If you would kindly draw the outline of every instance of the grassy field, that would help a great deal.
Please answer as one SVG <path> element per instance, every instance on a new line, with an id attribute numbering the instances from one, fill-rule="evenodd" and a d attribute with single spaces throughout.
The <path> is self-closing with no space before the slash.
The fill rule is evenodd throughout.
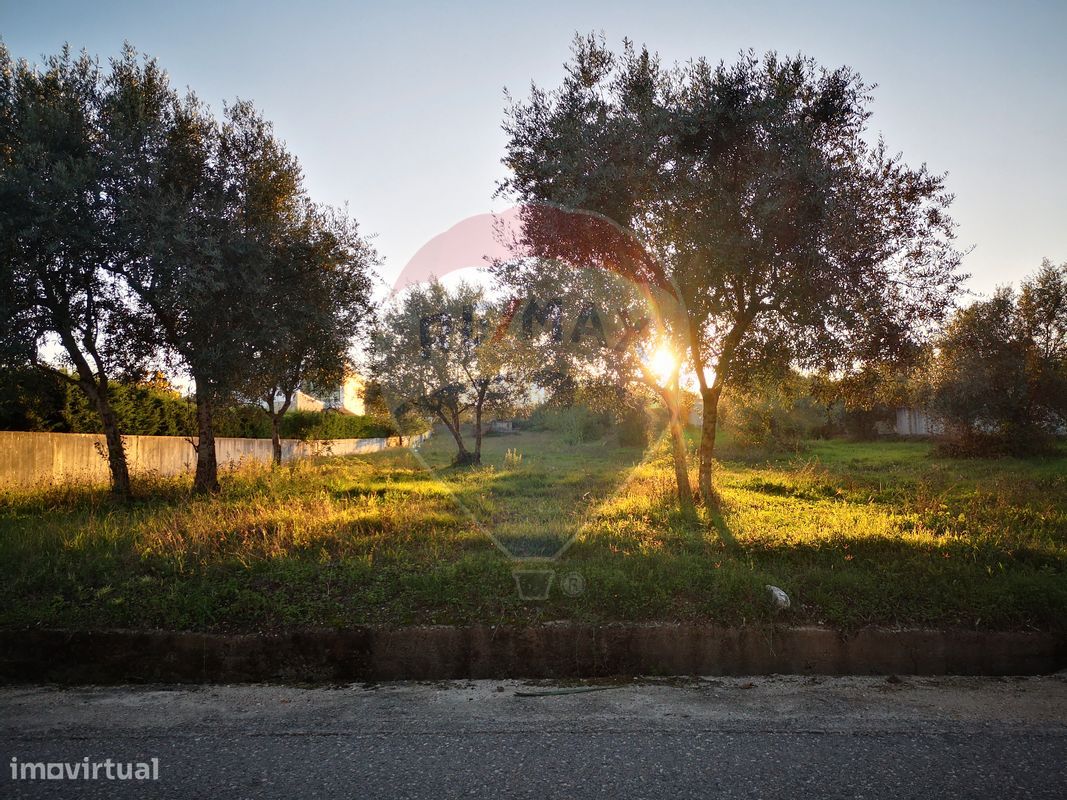
<path id="1" fill-rule="evenodd" d="M 286 626 L 385 623 L 699 619 L 731 624 L 770 621 L 823 623 L 850 628 L 874 623 L 1067 630 L 1067 458 L 956 461 L 934 458 L 926 444 L 815 442 L 792 457 L 758 458 L 724 449 L 717 477 L 722 511 L 689 522 L 672 511 L 672 473 L 662 444 L 646 453 L 601 442 L 569 446 L 553 433 L 527 433 L 486 439 L 483 468 L 452 470 L 447 436 L 430 441 L 419 459 L 404 451 L 338 459 L 278 469 L 248 469 L 228 478 L 218 498 L 191 499 L 187 480 L 155 481 L 152 496 L 128 506 L 115 505 L 102 490 L 71 489 L 0 495 L 0 625 L 159 627 L 204 630 L 267 630 Z M 545 556 L 565 547 L 556 569 L 581 573 L 586 591 L 573 598 L 555 589 L 546 602 L 525 602 L 518 596 L 504 549 L 523 556 Z M 783 587 L 793 599 L 792 609 L 778 614 L 769 603 L 765 583 Z"/>

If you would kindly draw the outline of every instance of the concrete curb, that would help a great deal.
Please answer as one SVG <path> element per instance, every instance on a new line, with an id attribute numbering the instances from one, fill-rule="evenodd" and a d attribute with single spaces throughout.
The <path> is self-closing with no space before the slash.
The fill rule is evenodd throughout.
<path id="1" fill-rule="evenodd" d="M 723 627 L 705 624 L 619 624 L 597 625 L 556 623 L 533 627 L 489 626 L 442 626 L 296 630 L 275 634 L 228 635 L 186 632 L 117 630 L 85 631 L 0 629 L 0 681 L 76 683 L 172 682 L 215 683 L 276 681 L 287 682 L 330 682 L 483 678 L 561 678 L 649 675 L 865 674 L 968 675 L 1042 674 L 1067 666 L 1067 637 L 1044 633 L 866 628 L 849 634 L 821 627 Z"/>

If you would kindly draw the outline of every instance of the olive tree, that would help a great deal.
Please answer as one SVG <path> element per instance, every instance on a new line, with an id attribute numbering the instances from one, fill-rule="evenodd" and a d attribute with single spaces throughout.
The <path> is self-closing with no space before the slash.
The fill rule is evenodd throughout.
<path id="1" fill-rule="evenodd" d="M 685 357 L 699 385 L 703 414 L 699 459 L 699 490 L 705 501 L 714 501 L 712 478 L 718 402 L 727 384 L 752 366 L 775 360 L 809 368 L 846 368 L 920 340 L 943 319 L 962 280 L 943 177 L 908 165 L 882 142 L 869 142 L 870 87 L 849 68 L 824 69 L 808 58 L 745 53 L 732 65 L 699 59 L 665 68 L 654 55 L 627 42 L 620 53 L 610 52 L 596 36 L 577 39 L 561 85 L 550 91 L 535 86 L 527 98 L 510 102 L 504 126 L 508 139 L 504 162 L 511 174 L 500 186 L 501 195 L 532 204 L 539 201 L 599 213 L 633 232 L 672 284 L 683 319 Z M 568 238 L 550 222 L 527 228 L 530 249 L 551 257 Z M 596 251 L 597 242 L 578 242 L 579 248 Z"/>
<path id="2" fill-rule="evenodd" d="M 121 248 L 110 267 L 136 297 L 145 337 L 171 358 L 176 368 L 187 372 L 195 384 L 197 420 L 195 491 L 203 493 L 219 489 L 214 427 L 215 413 L 246 387 L 263 344 L 264 317 L 271 309 L 272 276 L 286 257 L 284 242 L 299 222 L 304 196 L 300 166 L 249 102 L 238 102 L 228 107 L 220 122 L 192 94 L 180 98 L 156 63 L 129 49 L 114 63 L 106 111 L 111 139 L 108 173 L 120 223 Z M 304 301 L 295 294 L 290 301 L 299 308 Z"/>
<path id="3" fill-rule="evenodd" d="M 101 129 L 103 78 L 98 66 L 86 53 L 74 58 L 68 48 L 38 66 L 15 60 L 0 43 L 0 316 L 0 359 L 8 366 L 30 365 L 70 383 L 83 392 L 102 423 L 113 492 L 122 498 L 130 494 L 130 477 L 119 424 L 109 397 L 114 378 L 135 371 L 143 355 L 129 329 L 128 296 L 106 269 L 113 253 L 113 207 L 104 178 L 105 142 Z"/>
<path id="4" fill-rule="evenodd" d="M 1056 267 L 1047 260 L 1036 274 L 1024 281 L 1018 293 L 1004 286 L 989 299 L 978 301 L 957 313 L 938 340 L 928 368 L 931 410 L 945 422 L 951 451 L 966 455 L 999 452 L 1026 454 L 1044 449 L 1051 433 L 1067 425 L 1067 264 Z"/>
<path id="5" fill-rule="evenodd" d="M 271 419 L 274 464 L 281 464 L 280 419 L 288 411 L 299 387 L 336 385 L 353 371 L 351 352 L 356 336 L 367 328 L 371 320 L 371 269 L 378 259 L 374 251 L 358 233 L 358 226 L 343 213 L 305 203 L 290 229 L 283 233 L 272 257 L 272 267 L 267 274 L 266 303 L 260 310 L 256 350 L 244 391 L 245 395 L 264 399 Z"/>
<path id="6" fill-rule="evenodd" d="M 684 345 L 684 328 L 671 287 L 632 258 L 639 248 L 611 222 L 596 215 L 570 213 L 558 208 L 541 206 L 524 208 L 523 240 L 531 229 L 567 230 L 565 235 L 551 239 L 556 258 L 515 258 L 496 262 L 491 271 L 510 293 L 508 331 L 514 356 L 536 367 L 530 378 L 546 389 L 592 381 L 655 396 L 667 412 L 679 506 L 688 512 L 694 505 L 684 433 L 686 400 L 681 383 L 681 360 L 675 355 Z M 596 253 L 580 244 L 593 238 L 601 245 Z"/>
<path id="7" fill-rule="evenodd" d="M 494 335 L 503 316 L 501 306 L 488 300 L 484 288 L 461 282 L 452 290 L 437 280 L 408 288 L 386 309 L 374 333 L 371 346 L 372 374 L 392 409 L 414 408 L 437 419 L 453 437 L 457 448 L 455 466 L 480 465 L 484 417 L 489 410 L 506 406 L 525 389 L 521 361 L 513 357 L 510 337 Z M 463 434 L 463 425 L 469 422 L 473 429 L 473 448 Z"/>

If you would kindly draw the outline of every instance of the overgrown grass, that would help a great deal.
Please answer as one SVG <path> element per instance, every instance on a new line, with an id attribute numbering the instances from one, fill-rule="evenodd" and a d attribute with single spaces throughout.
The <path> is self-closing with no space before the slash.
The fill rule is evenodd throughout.
<path id="1" fill-rule="evenodd" d="M 1067 630 L 1067 458 L 950 461 L 933 457 L 925 444 L 818 442 L 789 457 L 758 457 L 724 448 L 717 476 L 722 508 L 693 522 L 673 511 L 673 474 L 662 442 L 646 453 L 606 443 L 566 444 L 557 433 L 528 433 L 486 439 L 482 468 L 451 470 L 448 437 L 430 440 L 419 459 L 404 451 L 302 464 L 277 470 L 251 467 L 229 477 L 219 497 L 192 498 L 187 480 L 154 480 L 143 498 L 128 506 L 115 505 L 101 489 L 54 489 L 0 496 L 0 625 L 153 627 L 210 630 L 264 630 L 287 626 L 377 623 L 702 619 L 730 624 L 776 620 L 854 627 L 866 624 L 925 624 Z M 582 573 L 586 589 L 573 599 L 556 589 L 545 602 L 525 602 L 518 596 L 505 550 L 528 557 L 551 555 L 571 542 L 555 569 Z M 787 590 L 793 608 L 776 614 L 763 587 L 770 582 Z"/>

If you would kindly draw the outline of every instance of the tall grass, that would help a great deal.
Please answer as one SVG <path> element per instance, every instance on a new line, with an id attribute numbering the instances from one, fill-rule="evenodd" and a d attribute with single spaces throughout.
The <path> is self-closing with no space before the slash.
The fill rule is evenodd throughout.
<path id="1" fill-rule="evenodd" d="M 405 451 L 304 462 L 278 469 L 253 464 L 230 475 L 218 497 L 194 498 L 187 478 L 153 478 L 131 505 L 116 505 L 102 488 L 55 487 L 0 495 L 0 625 L 125 626 L 241 630 L 303 625 L 428 622 L 650 619 L 708 619 L 730 624 L 758 621 L 820 622 L 848 627 L 876 623 L 1067 629 L 1067 458 L 953 462 L 933 457 L 925 444 L 813 442 L 793 456 L 751 458 L 726 446 L 716 477 L 722 507 L 693 520 L 675 513 L 672 468 L 664 441 L 643 451 L 602 441 L 569 443 L 560 431 L 485 439 L 482 467 L 453 470 L 445 438 L 430 440 L 417 457 Z M 509 574 L 513 565 L 500 550 L 532 558 L 565 552 L 557 568 L 582 572 L 587 590 L 574 599 L 557 593 L 541 604 L 521 601 Z M 791 611 L 776 615 L 763 587 L 778 584 L 794 599 Z"/>

